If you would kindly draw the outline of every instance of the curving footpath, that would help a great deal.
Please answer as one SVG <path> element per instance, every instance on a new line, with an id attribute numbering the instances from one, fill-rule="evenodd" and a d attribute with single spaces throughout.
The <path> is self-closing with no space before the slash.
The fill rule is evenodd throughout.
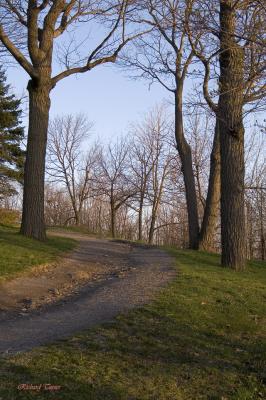
<path id="1" fill-rule="evenodd" d="M 93 239 L 84 235 L 66 234 L 80 241 L 79 247 L 67 258 L 73 269 L 78 268 L 83 263 L 88 269 L 96 263 L 101 272 L 81 285 L 72 292 L 59 298 L 50 304 L 43 304 L 35 309 L 28 308 L 27 312 L 9 311 L 5 309 L 0 316 L 0 353 L 6 355 L 31 349 L 37 346 L 47 344 L 67 337 L 77 332 L 101 323 L 109 321 L 119 314 L 144 304 L 151 300 L 155 292 L 175 277 L 174 259 L 158 247 L 130 244 L 117 241 Z M 62 261 L 57 267 L 61 274 L 66 261 Z M 19 277 L 14 284 L 19 286 Z M 45 276 L 40 276 L 38 282 L 42 277 L 45 281 Z M 34 286 L 34 280 L 30 284 Z"/>

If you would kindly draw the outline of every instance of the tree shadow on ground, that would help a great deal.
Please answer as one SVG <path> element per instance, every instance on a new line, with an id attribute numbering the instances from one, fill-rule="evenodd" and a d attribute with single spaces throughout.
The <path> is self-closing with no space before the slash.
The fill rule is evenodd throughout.
<path id="1" fill-rule="evenodd" d="M 260 399 L 257 395 L 266 381 L 266 375 L 263 369 L 263 354 L 266 344 L 258 337 L 253 341 L 244 337 L 225 337 L 205 328 L 193 330 L 193 326 L 182 324 L 178 326 L 175 318 L 161 316 L 146 308 L 130 314 L 127 318 L 122 317 L 114 324 L 108 324 L 93 332 L 89 332 L 29 354 L 25 356 L 27 361 L 21 363 L 20 358 L 4 359 L 1 370 L 5 370 L 2 379 L 0 395 L 4 399 L 27 399 L 102 400 L 130 400 L 215 399 L 227 398 L 232 399 Z M 38 392 L 22 392 L 15 389 L 19 383 L 63 385 L 61 391 L 56 393 Z M 241 397 L 239 390 L 244 392 L 246 397 Z M 140 388 L 134 387 L 139 380 Z M 173 386 L 177 392 L 173 396 Z M 180 393 L 178 387 L 183 393 L 184 398 Z M 165 388 L 161 393 L 163 384 Z"/>

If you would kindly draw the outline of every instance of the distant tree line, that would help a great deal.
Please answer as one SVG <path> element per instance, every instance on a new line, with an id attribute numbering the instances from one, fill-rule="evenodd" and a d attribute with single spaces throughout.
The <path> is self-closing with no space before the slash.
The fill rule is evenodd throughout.
<path id="1" fill-rule="evenodd" d="M 185 187 L 182 176 L 182 166 L 175 147 L 172 133 L 174 124 L 165 107 L 156 107 L 141 120 L 131 125 L 128 134 L 108 143 L 93 142 L 89 137 L 90 124 L 83 115 L 58 117 L 51 121 L 48 138 L 47 179 L 45 189 L 45 215 L 47 226 L 82 226 L 85 231 L 105 236 L 143 241 L 148 243 L 172 245 L 187 249 L 189 242 L 189 232 L 186 205 Z M 245 212 L 245 223 L 247 227 L 247 240 L 245 244 L 248 258 L 258 258 L 265 259 L 265 222 L 266 218 L 265 199 L 265 169 L 259 133 L 257 137 L 253 135 L 246 145 Z M 215 123 L 208 115 L 195 110 L 194 114 L 186 123 L 189 144 L 192 150 L 193 175 L 195 176 L 197 204 L 199 211 L 199 224 L 202 220 L 208 192 L 209 158 L 211 143 L 210 127 Z M 217 218 L 213 235 L 210 242 L 212 251 L 221 252 L 220 218 Z M 81 150 L 87 146 L 87 151 Z"/>

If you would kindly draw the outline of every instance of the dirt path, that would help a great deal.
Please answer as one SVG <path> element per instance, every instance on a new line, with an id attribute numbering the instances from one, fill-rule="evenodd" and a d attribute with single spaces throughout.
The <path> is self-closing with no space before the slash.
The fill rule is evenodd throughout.
<path id="1" fill-rule="evenodd" d="M 6 282 L 0 283 L 0 319 L 6 319 L 5 311 L 23 312 L 27 312 L 37 308 L 44 304 L 50 304 L 56 302 L 74 292 L 81 286 L 89 282 L 98 281 L 120 273 L 126 265 L 128 255 L 131 250 L 131 246 L 126 243 L 121 243 L 113 245 L 107 240 L 100 240 L 84 235 L 74 233 L 60 232 L 52 232 L 58 236 L 69 237 L 78 240 L 79 244 L 75 251 L 68 254 L 57 263 L 52 264 L 35 268 L 24 276 Z"/>
<path id="2" fill-rule="evenodd" d="M 74 252 L 57 264 L 40 273 L 36 272 L 30 276 L 21 277 L 1 285 L 0 290 L 0 353 L 11 353 L 22 351 L 66 337 L 76 332 L 110 320 L 118 314 L 147 302 L 158 289 L 174 277 L 173 259 L 165 252 L 155 247 L 128 244 L 123 242 L 93 239 L 85 235 L 73 234 L 63 234 L 79 240 L 80 244 Z"/>

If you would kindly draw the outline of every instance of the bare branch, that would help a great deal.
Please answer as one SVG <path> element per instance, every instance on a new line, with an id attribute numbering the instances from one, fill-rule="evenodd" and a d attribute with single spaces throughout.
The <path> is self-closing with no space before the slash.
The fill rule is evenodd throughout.
<path id="1" fill-rule="evenodd" d="M 32 65 L 25 57 L 20 51 L 11 41 L 5 33 L 3 29 L 2 25 L 0 25 L 0 39 L 6 48 L 15 59 L 33 79 L 38 77 Z"/>

